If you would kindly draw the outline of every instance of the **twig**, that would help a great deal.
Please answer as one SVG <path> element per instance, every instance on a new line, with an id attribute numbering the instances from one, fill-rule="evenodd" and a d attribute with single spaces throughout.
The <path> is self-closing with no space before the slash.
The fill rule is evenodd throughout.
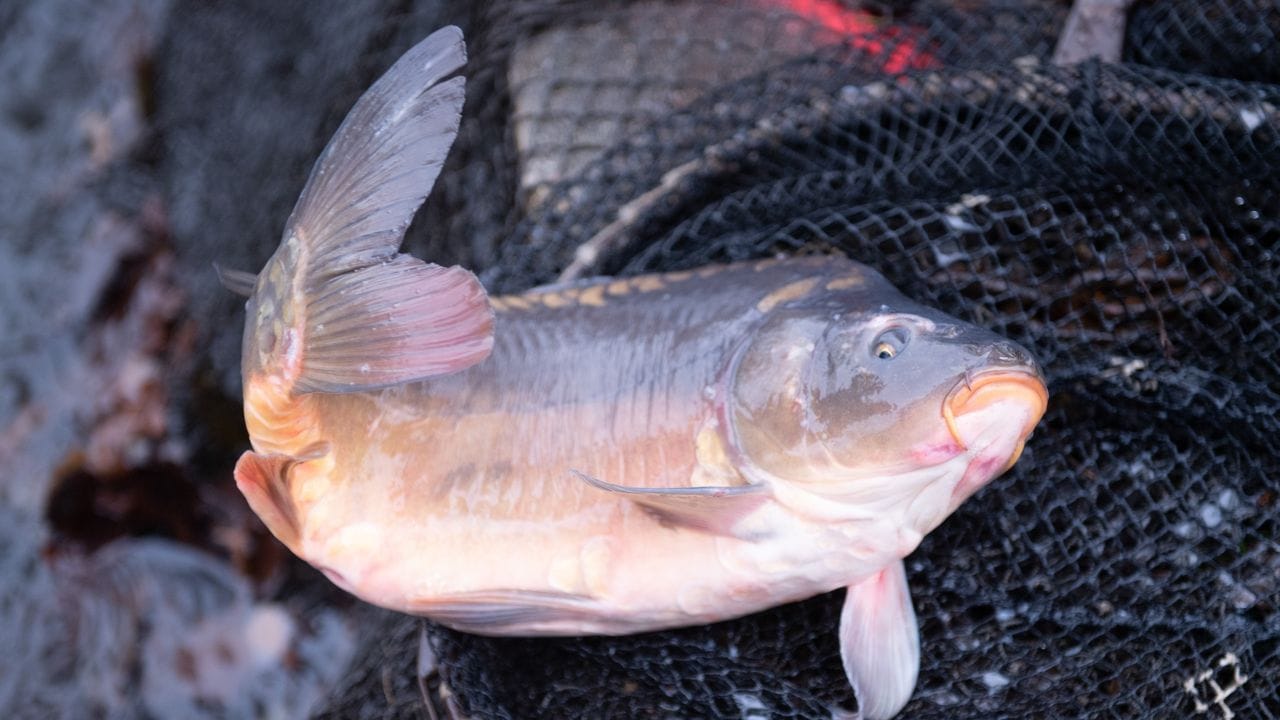
<path id="1" fill-rule="evenodd" d="M 1095 57 L 1105 63 L 1118 63 L 1121 57 L 1127 20 L 1127 14 L 1134 0 L 1076 0 L 1067 19 L 1052 58 L 1052 62 L 1057 65 L 1072 65 Z"/>

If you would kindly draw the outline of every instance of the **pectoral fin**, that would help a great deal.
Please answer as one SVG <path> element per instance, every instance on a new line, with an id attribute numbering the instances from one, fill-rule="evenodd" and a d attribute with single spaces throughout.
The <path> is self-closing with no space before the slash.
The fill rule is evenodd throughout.
<path id="1" fill-rule="evenodd" d="M 860 716 L 865 720 L 885 720 L 897 714 L 912 696 L 919 669 L 919 643 L 917 626 L 902 561 L 897 561 L 871 577 L 848 588 L 840 625 L 840 641 L 844 668 L 858 700 Z"/>
<path id="2" fill-rule="evenodd" d="M 635 487 L 618 485 L 572 470 L 574 475 L 588 484 L 603 491 L 623 495 L 643 508 L 661 522 L 674 526 L 735 537 L 734 526 L 744 517 L 757 509 L 772 497 L 767 487 L 760 485 L 726 486 L 709 486 L 666 488 Z"/>

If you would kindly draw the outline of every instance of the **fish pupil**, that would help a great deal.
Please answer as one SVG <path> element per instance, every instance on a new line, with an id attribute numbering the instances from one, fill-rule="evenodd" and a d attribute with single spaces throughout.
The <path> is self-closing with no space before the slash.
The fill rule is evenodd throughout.
<path id="1" fill-rule="evenodd" d="M 879 359 L 887 360 L 895 357 L 906 347 L 908 336 L 901 328 L 893 327 L 880 334 L 874 346 L 873 355 Z"/>

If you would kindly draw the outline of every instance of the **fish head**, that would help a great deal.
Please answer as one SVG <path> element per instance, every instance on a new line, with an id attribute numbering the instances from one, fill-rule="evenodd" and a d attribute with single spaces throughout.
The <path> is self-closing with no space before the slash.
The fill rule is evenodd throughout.
<path id="1" fill-rule="evenodd" d="M 1046 409 L 1048 395 L 1040 368 L 1025 349 L 987 330 L 909 300 L 873 271 L 866 270 L 857 286 L 816 292 L 772 310 L 738 357 L 732 373 L 728 412 L 731 440 L 746 475 L 799 490 L 842 507 L 848 516 L 883 517 L 896 511 L 917 538 L 931 530 L 972 493 L 1015 464 L 1025 442 Z"/>

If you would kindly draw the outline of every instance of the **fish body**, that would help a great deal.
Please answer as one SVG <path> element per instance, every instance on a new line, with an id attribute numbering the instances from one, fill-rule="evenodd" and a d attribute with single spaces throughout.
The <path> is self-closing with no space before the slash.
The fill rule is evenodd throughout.
<path id="1" fill-rule="evenodd" d="M 342 587 L 374 604 L 423 615 L 468 632 L 511 635 L 618 634 L 722 620 L 841 587 L 850 587 L 840 630 L 845 664 L 865 718 L 890 717 L 909 698 L 918 664 L 918 640 L 901 561 L 958 504 L 1013 463 L 1048 402 L 1042 378 L 1031 356 L 1011 342 L 908 300 L 872 269 L 837 256 L 781 259 L 617 280 L 600 279 L 490 300 L 472 274 L 396 254 L 405 227 L 428 192 L 456 131 L 462 96 L 460 79 L 445 80 L 464 60 L 460 32 L 446 28 L 411 49 L 357 104 L 314 170 L 277 252 L 254 281 L 243 353 L 246 420 L 254 449 L 236 466 L 237 483 L 276 537 Z"/>
<path id="2" fill-rule="evenodd" d="M 882 318 L 886 301 L 906 302 L 877 273 L 844 259 L 812 258 L 708 268 L 703 271 L 588 283 L 497 300 L 493 351 L 485 360 L 451 375 L 366 392 L 278 395 L 271 379 L 246 377 L 250 406 L 277 408 L 273 424 L 250 423 L 257 449 L 299 458 L 321 443 L 325 454 L 293 465 L 289 490 L 295 524 L 280 532 L 295 550 L 355 594 L 392 609 L 429 614 L 443 603 L 484 592 L 537 593 L 544 603 L 561 593 L 564 608 L 451 623 L 482 633 L 620 633 L 722 619 L 851 584 L 910 552 L 937 517 L 912 518 L 884 509 L 845 508 L 799 486 L 779 491 L 781 467 L 766 471 L 747 458 L 737 433 L 739 400 L 759 391 L 746 383 L 803 385 L 807 380 L 781 356 L 812 357 L 816 339 L 805 334 L 810 327 L 858 323 L 858 307 Z M 762 488 L 727 511 L 729 518 L 693 520 L 584 481 L 583 476 L 632 489 Z M 778 372 L 743 376 L 740 366 L 780 315 L 790 320 L 795 338 L 778 339 Z M 952 442 L 939 411 L 928 443 Z M 289 429 L 273 435 L 270 425 Z"/>

